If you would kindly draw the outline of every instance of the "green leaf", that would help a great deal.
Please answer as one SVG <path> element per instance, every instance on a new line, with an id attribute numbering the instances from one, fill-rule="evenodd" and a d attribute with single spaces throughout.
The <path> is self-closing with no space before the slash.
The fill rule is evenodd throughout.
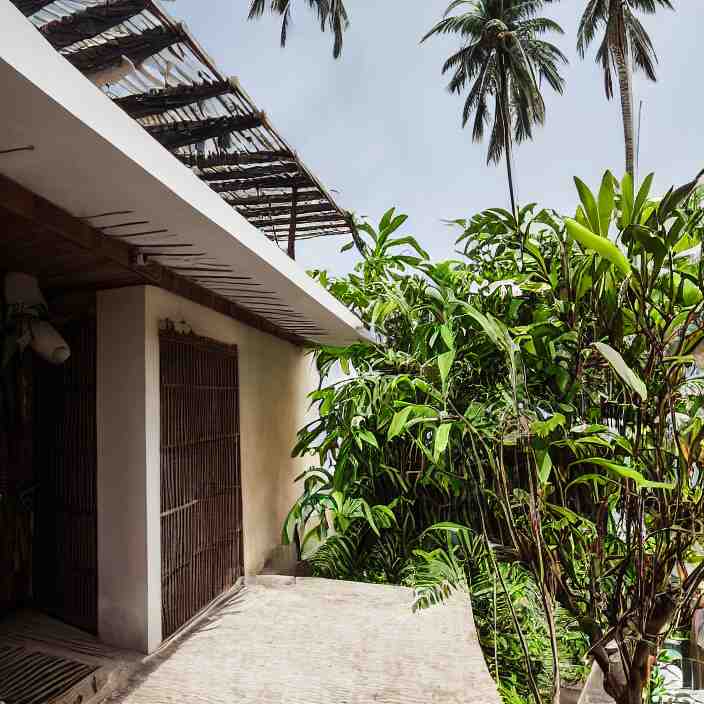
<path id="1" fill-rule="evenodd" d="M 602 236 L 607 237 L 612 214 L 614 207 L 614 178 L 608 170 L 603 177 L 599 193 L 599 200 L 598 204 L 599 216 L 600 232 Z"/>
<path id="2" fill-rule="evenodd" d="M 559 427 L 564 427 L 566 420 L 565 416 L 559 413 L 556 413 L 545 420 L 541 421 L 533 421 L 531 424 L 531 431 L 540 438 L 547 438 L 553 431 Z"/>
<path id="3" fill-rule="evenodd" d="M 654 175 L 652 172 L 644 180 L 638 192 L 633 209 L 633 215 L 632 220 L 637 223 L 639 220 L 640 213 L 647 200 L 650 190 Z"/>
<path id="4" fill-rule="evenodd" d="M 591 229 L 601 235 L 599 212 L 596 201 L 592 193 L 585 183 L 575 176 L 574 179 L 584 211 L 585 217 Z"/>
<path id="5" fill-rule="evenodd" d="M 391 440 L 402 433 L 408 421 L 410 414 L 414 411 L 414 406 L 406 406 L 406 407 L 394 414 L 387 435 L 388 440 Z"/>
<path id="6" fill-rule="evenodd" d="M 479 311 L 468 303 L 461 302 L 462 308 L 467 315 L 468 315 L 480 325 L 483 330 L 489 337 L 495 345 L 502 346 L 502 336 L 500 331 L 495 324 Z"/>
<path id="7" fill-rule="evenodd" d="M 553 467 L 549 452 L 543 450 L 536 452 L 536 457 L 538 469 L 538 473 L 541 484 L 545 485 L 548 481 Z"/>
<path id="8" fill-rule="evenodd" d="M 642 473 L 632 468 L 605 459 L 600 457 L 592 457 L 573 462 L 570 466 L 581 464 L 593 464 L 604 468 L 622 478 L 633 480 L 638 489 L 645 488 L 652 488 L 673 489 L 675 485 L 670 483 L 652 481 L 645 478 Z"/>
<path id="9" fill-rule="evenodd" d="M 453 349 L 438 356 L 437 361 L 443 387 L 445 387 L 448 379 L 449 373 L 455 357 L 455 352 Z"/>
<path id="10" fill-rule="evenodd" d="M 594 344 L 597 349 L 609 363 L 623 381 L 645 401 L 647 398 L 647 389 L 644 382 L 640 378 L 625 362 L 620 354 L 615 349 L 604 343 L 598 342 Z"/>
<path id="11" fill-rule="evenodd" d="M 595 234 L 574 220 L 566 218 L 565 223 L 570 236 L 586 249 L 594 251 L 614 265 L 626 275 L 629 275 L 631 271 L 630 263 L 618 247 L 606 238 Z"/>
<path id="12" fill-rule="evenodd" d="M 454 334 L 449 324 L 446 323 L 441 326 L 440 330 L 442 338 L 449 350 L 453 350 L 455 346 Z"/>
<path id="13" fill-rule="evenodd" d="M 433 455 L 436 462 L 446 449 L 449 441 L 449 437 L 453 423 L 446 423 L 439 426 L 435 432 L 434 449 Z"/>
<path id="14" fill-rule="evenodd" d="M 434 524 L 427 528 L 425 532 L 438 530 L 453 533 L 472 533 L 471 528 L 454 522 L 440 522 Z"/>
<path id="15" fill-rule="evenodd" d="M 347 251 L 348 251 L 354 247 L 354 241 L 351 241 L 343 246 L 340 250 L 341 253 Z"/>
<path id="16" fill-rule="evenodd" d="M 358 438 L 359 437 L 365 442 L 370 445 L 378 449 L 379 449 L 379 446 L 375 436 L 372 432 L 366 429 L 361 429 L 357 431 Z"/>
<path id="17" fill-rule="evenodd" d="M 379 529 L 377 527 L 372 510 L 367 502 L 361 499 L 361 505 L 365 518 L 375 534 L 378 536 L 380 535 Z"/>

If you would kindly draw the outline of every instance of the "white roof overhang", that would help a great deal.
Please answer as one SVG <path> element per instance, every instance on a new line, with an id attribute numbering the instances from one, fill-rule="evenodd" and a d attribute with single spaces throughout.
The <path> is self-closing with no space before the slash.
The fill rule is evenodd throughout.
<path id="1" fill-rule="evenodd" d="M 369 338 L 358 319 L 221 198 L 153 138 L 58 53 L 9 1 L 0 0 L 0 93 L 3 97 L 0 109 L 0 173 L 79 219 L 89 218 L 90 224 L 121 236 L 158 229 L 170 244 L 188 244 L 203 255 L 198 259 L 177 261 L 153 256 L 162 266 L 178 268 L 180 276 L 193 276 L 186 267 L 225 269 L 233 275 L 250 277 L 297 314 L 289 320 L 262 312 L 261 305 L 243 293 L 227 292 L 227 298 L 283 329 L 318 344 L 341 345 Z M 295 333 L 303 319 L 316 334 Z M 150 236 L 128 240 L 131 244 L 151 242 Z M 105 213 L 123 213 L 92 221 L 91 216 Z M 31 145 L 32 151 L 8 151 Z M 208 281 L 198 280 L 199 285 L 209 287 Z"/>

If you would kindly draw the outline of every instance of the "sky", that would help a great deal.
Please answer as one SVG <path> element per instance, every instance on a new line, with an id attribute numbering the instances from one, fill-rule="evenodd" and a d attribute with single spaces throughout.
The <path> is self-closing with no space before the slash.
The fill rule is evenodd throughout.
<path id="1" fill-rule="evenodd" d="M 341 206 L 376 223 L 390 206 L 410 216 L 401 233 L 414 235 L 434 259 L 454 258 L 457 232 L 442 221 L 468 217 L 484 208 L 509 205 L 505 166 L 486 165 L 486 144 L 472 144 L 470 130 L 461 128 L 462 98 L 448 93 L 441 69 L 444 59 L 459 46 L 454 38 L 434 38 L 421 45 L 419 39 L 442 15 L 449 0 L 346 0 L 351 21 L 341 59 L 333 60 L 331 36 L 322 34 L 304 0 L 295 3 L 295 14 L 286 49 L 279 46 L 279 19 L 271 16 L 255 21 L 247 21 L 248 0 L 173 0 L 166 9 L 185 23 L 223 72 L 236 77 L 279 132 L 332 193 Z M 624 172 L 623 137 L 618 96 L 610 102 L 605 99 L 602 75 L 591 51 L 583 62 L 575 53 L 576 28 L 585 0 L 566 0 L 546 6 L 544 14 L 558 21 L 566 33 L 553 39 L 571 61 L 563 70 L 568 85 L 562 97 L 546 89 L 547 123 L 536 131 L 534 142 L 520 144 L 513 155 L 519 205 L 534 201 L 569 214 L 576 208 L 575 174 L 595 188 L 607 167 L 619 176 Z M 659 55 L 658 82 L 653 84 L 637 73 L 634 82 L 634 110 L 643 101 L 639 173 L 656 172 L 655 189 L 662 190 L 692 178 L 704 165 L 704 95 L 698 42 L 704 22 L 703 0 L 676 0 L 677 12 L 664 11 L 643 19 Z M 346 238 L 334 237 L 298 243 L 297 259 L 306 269 L 324 268 L 339 276 L 354 266 L 355 252 L 339 253 Z"/>

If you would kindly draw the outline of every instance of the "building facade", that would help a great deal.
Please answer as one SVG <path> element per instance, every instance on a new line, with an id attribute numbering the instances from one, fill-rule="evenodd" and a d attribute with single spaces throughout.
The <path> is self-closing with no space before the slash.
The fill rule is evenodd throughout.
<path id="1" fill-rule="evenodd" d="M 75 3 L 0 0 L 0 217 L 0 272 L 5 283 L 3 305 L 3 388 L 0 439 L 0 615 L 20 607 L 38 608 L 120 647 L 150 653 L 244 575 L 257 573 L 280 540 L 282 522 L 298 491 L 293 481 L 307 463 L 290 455 L 317 380 L 308 348 L 317 344 L 343 345 L 366 339 L 359 321 L 292 261 L 295 238 L 349 232 L 350 220 L 250 103 L 237 82 L 222 79 L 204 52 L 199 58 L 212 74 L 203 85 L 185 75 L 200 50 L 184 28 L 168 18 L 157 3 L 139 0 Z M 16 293 L 17 273 L 42 293 Z M 164 84 L 139 93 L 145 75 Z"/>

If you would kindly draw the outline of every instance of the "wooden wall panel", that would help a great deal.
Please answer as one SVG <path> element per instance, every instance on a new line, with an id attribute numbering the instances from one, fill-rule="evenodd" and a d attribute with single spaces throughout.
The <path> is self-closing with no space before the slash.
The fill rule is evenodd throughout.
<path id="1" fill-rule="evenodd" d="M 34 557 L 34 595 L 37 605 L 53 615 L 71 624 L 93 633 L 97 632 L 97 512 L 96 489 L 97 453 L 96 436 L 96 328 L 94 319 L 74 321 L 61 329 L 73 353 L 64 365 L 54 366 L 37 359 L 35 369 L 35 440 L 34 463 L 37 488 L 36 526 Z"/>
<path id="2" fill-rule="evenodd" d="M 161 439 L 162 631 L 167 638 L 220 594 L 232 586 L 243 573 L 237 349 L 195 336 L 166 331 L 160 334 Z"/>

